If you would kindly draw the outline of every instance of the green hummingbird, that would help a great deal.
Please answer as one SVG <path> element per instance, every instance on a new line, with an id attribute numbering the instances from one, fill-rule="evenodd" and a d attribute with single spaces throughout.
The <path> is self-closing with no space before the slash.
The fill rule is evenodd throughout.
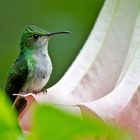
<path id="1" fill-rule="evenodd" d="M 25 99 L 22 97 L 16 96 L 18 97 L 12 95 L 15 93 L 24 94 L 32 92 L 32 93 L 36 93 L 40 92 L 44 88 L 48 81 L 52 72 L 52 63 L 48 53 L 48 42 L 51 37 L 57 34 L 70 34 L 67 31 L 50 33 L 43 29 L 35 26 L 33 25 L 27 25 L 24 29 L 21 35 L 20 46 L 20 51 L 19 55 L 14 63 L 11 67 L 7 80 L 5 90 L 8 96 L 9 96 L 18 112 L 19 113 L 25 108 L 27 103 Z M 17 101 L 16 102 L 16 103 L 13 102 Z"/>

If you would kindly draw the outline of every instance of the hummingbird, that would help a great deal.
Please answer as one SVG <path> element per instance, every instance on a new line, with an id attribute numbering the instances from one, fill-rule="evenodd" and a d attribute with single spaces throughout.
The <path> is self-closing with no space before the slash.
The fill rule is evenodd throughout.
<path id="1" fill-rule="evenodd" d="M 26 106 L 28 102 L 23 98 L 25 97 L 17 96 L 17 97 L 12 94 L 18 93 L 21 94 L 34 93 L 36 94 L 42 91 L 47 83 L 49 79 L 52 72 L 52 64 L 48 51 L 48 43 L 50 38 L 55 35 L 60 34 L 67 34 L 71 33 L 67 31 L 57 32 L 48 32 L 45 30 L 39 27 L 37 27 L 33 25 L 27 25 L 24 29 L 21 35 L 20 44 L 20 51 L 19 55 L 11 67 L 10 70 L 7 80 L 5 88 L 6 94 L 9 96 L 13 103 L 18 113 L 22 112 Z"/>

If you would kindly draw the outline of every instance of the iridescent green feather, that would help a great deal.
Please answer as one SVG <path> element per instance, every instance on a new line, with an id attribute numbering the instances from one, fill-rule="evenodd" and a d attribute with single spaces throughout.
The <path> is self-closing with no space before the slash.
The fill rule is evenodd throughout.
<path id="1" fill-rule="evenodd" d="M 32 53 L 26 48 L 27 49 L 23 51 L 12 66 L 10 70 L 6 85 L 6 89 L 5 87 L 6 92 L 11 99 L 12 99 L 13 103 L 16 97 L 12 95 L 15 93 L 19 93 L 24 85 L 24 84 L 26 81 L 28 76 L 29 70 L 33 69 L 35 66 L 35 62 L 32 56 Z"/>

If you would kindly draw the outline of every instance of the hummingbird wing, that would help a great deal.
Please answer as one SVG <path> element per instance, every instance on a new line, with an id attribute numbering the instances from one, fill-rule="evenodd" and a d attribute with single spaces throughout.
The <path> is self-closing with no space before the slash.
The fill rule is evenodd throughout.
<path id="1" fill-rule="evenodd" d="M 12 66 L 10 70 L 6 85 L 5 90 L 7 94 L 13 102 L 14 102 L 16 98 L 17 97 L 12 95 L 15 93 L 19 93 L 25 82 L 27 78 L 28 74 L 28 69 L 27 62 L 24 56 L 24 54 L 23 54 L 21 55 L 20 55 Z"/>

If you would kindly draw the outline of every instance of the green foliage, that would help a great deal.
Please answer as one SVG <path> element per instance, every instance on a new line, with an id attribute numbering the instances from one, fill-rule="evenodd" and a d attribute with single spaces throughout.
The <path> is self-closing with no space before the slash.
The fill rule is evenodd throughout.
<path id="1" fill-rule="evenodd" d="M 11 139 L 13 140 L 17 140 L 21 138 L 22 138 L 22 134 L 19 125 L 18 127 L 17 118 L 13 109 L 11 109 L 11 105 L 8 101 L 7 103 L 7 99 L 4 99 L 3 92 L 0 92 L 0 138 L 1 140 L 5 139 L 7 140 Z"/>
<path id="2" fill-rule="evenodd" d="M 24 140 L 81 140 L 94 139 L 98 140 L 102 138 L 104 138 L 108 140 L 127 140 L 131 139 L 130 135 L 124 131 L 121 130 L 113 126 L 110 126 L 102 122 L 95 118 L 83 118 L 79 116 L 75 116 L 75 115 L 64 112 L 57 108 L 49 105 L 41 105 L 37 107 L 35 112 L 33 121 L 32 130 L 28 135 L 24 134 L 23 134 L 18 125 L 17 117 L 15 114 L 14 110 L 11 109 L 10 103 L 7 103 L 8 99 L 4 99 L 3 94 L 5 93 L 1 92 L 0 97 L 1 100 L 0 105 L 0 114 L 1 112 L 0 119 L 0 139 Z"/>
<path id="3" fill-rule="evenodd" d="M 106 138 L 109 140 L 113 139 L 114 140 L 125 140 L 128 138 L 126 134 L 125 136 L 125 132 L 122 136 L 122 132 L 116 128 L 112 127 L 109 126 L 95 118 L 91 120 L 91 119 L 79 117 L 80 116 L 75 116 L 71 114 L 64 112 L 58 109 L 53 107 L 54 106 L 42 105 L 44 106 L 39 106 L 37 109 L 33 123 L 33 131 L 35 135 L 31 135 L 30 138 L 34 140 L 38 139 L 45 140 L 73 140 L 90 139 L 88 138 L 92 139 L 96 138 L 97 139 L 102 138 Z"/>

